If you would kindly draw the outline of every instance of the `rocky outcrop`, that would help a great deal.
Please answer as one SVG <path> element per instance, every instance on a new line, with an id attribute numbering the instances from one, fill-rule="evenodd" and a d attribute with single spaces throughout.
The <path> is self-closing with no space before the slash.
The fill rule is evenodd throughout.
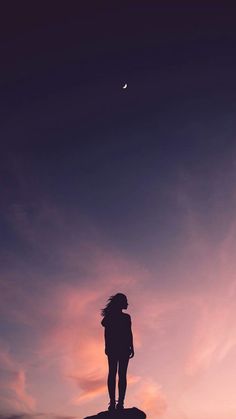
<path id="1" fill-rule="evenodd" d="M 112 412 L 104 411 L 97 414 L 93 416 L 90 416 L 83 419 L 144 419 L 146 418 L 146 414 L 142 411 L 135 407 L 131 408 L 128 408 L 121 411 L 116 411 Z"/>

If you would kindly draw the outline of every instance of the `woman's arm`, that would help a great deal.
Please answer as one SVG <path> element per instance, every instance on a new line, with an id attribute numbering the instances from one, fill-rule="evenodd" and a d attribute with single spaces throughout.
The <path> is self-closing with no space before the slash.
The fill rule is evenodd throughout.
<path id="1" fill-rule="evenodd" d="M 134 356 L 134 352 L 133 337 L 132 330 L 132 326 L 131 317 L 130 319 L 130 353 L 129 358 L 133 358 Z"/>

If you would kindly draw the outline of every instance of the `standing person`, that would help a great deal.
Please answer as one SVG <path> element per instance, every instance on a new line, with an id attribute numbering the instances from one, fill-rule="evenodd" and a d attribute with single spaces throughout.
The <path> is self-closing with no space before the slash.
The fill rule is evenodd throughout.
<path id="1" fill-rule="evenodd" d="M 129 361 L 134 355 L 133 339 L 131 325 L 131 316 L 128 314 L 121 311 L 127 309 L 128 305 L 127 297 L 121 293 L 117 293 L 117 294 L 109 298 L 106 306 L 101 312 L 103 319 L 101 323 L 105 330 L 104 337 L 105 335 L 105 353 L 108 358 L 108 367 L 109 367 L 107 384 L 110 401 L 108 409 L 110 411 L 117 409 L 120 410 L 124 408 L 124 400 L 126 391 L 127 381 L 126 375 Z M 116 384 L 116 380 L 117 368 L 118 370 L 118 388 L 119 396 L 117 405 L 115 404 Z"/>

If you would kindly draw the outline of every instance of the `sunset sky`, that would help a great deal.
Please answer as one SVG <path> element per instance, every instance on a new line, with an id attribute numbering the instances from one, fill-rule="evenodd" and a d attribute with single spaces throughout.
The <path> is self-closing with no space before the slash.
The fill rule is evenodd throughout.
<path id="1" fill-rule="evenodd" d="M 44 5 L 39 2 L 22 5 L 18 2 L 1 12 L 0 36 L 1 58 L 0 75 L 1 93 L 0 212 L 0 418 L 35 419 L 82 418 L 106 410 L 108 402 L 106 383 L 107 368 L 100 312 L 109 296 L 119 292 L 127 294 L 134 335 L 135 355 L 129 365 L 126 407 L 136 406 L 146 412 L 148 419 L 235 419 L 236 415 L 236 143 L 236 9 L 213 3 L 144 1 L 120 3 L 91 1 Z"/>

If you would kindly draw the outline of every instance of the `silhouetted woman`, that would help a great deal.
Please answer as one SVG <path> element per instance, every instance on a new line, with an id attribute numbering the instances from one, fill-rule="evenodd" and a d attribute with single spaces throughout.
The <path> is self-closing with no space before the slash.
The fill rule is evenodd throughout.
<path id="1" fill-rule="evenodd" d="M 110 401 L 108 410 L 111 411 L 116 409 L 119 410 L 124 408 L 124 400 L 126 391 L 127 381 L 126 376 L 129 359 L 133 357 L 134 355 L 133 339 L 131 325 L 131 316 L 122 312 L 123 309 L 127 309 L 128 305 L 127 297 L 123 293 L 119 293 L 109 298 L 106 306 L 102 311 L 102 316 L 104 317 L 101 323 L 105 330 L 105 352 L 108 358 L 108 363 L 109 369 L 107 382 Z M 117 405 L 115 405 L 116 383 L 116 379 L 117 367 L 119 380 L 118 385 L 119 397 Z"/>

